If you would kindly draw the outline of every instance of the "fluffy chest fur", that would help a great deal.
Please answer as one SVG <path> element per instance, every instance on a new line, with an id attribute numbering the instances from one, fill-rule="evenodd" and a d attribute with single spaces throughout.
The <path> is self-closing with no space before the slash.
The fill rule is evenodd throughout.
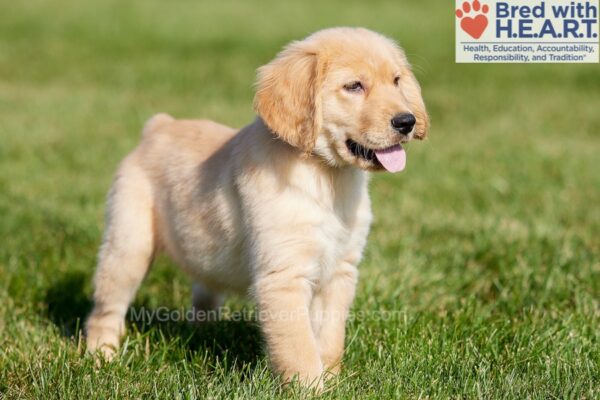
<path id="1" fill-rule="evenodd" d="M 245 138 L 243 131 L 239 139 L 241 148 L 248 149 L 246 157 L 240 157 L 240 171 L 244 171 L 237 180 L 237 188 L 240 194 L 247 235 L 250 240 L 250 267 L 254 275 L 263 275 L 292 266 L 297 272 L 298 268 L 316 285 L 328 280 L 338 267 L 347 262 L 355 265 L 360 260 L 371 220 L 370 204 L 367 190 L 368 176 L 366 172 L 353 168 L 331 168 L 323 164 L 318 158 L 301 156 L 287 144 L 274 139 L 269 135 L 258 135 L 250 130 Z"/>

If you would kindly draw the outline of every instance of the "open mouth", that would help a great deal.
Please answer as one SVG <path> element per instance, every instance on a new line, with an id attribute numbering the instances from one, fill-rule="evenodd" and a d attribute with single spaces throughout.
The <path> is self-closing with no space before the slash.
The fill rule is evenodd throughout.
<path id="1" fill-rule="evenodd" d="M 364 159 L 368 161 L 378 163 L 374 150 L 369 149 L 354 141 L 350 139 L 346 139 L 346 146 L 354 156 Z"/>
<path id="2" fill-rule="evenodd" d="M 366 147 L 350 139 L 346 139 L 346 145 L 350 152 L 355 156 L 363 159 L 374 164 L 375 166 L 384 168 L 390 172 L 397 172 L 402 170 L 405 168 L 406 160 L 406 153 L 400 144 L 395 145 L 387 148 L 374 150 Z"/>

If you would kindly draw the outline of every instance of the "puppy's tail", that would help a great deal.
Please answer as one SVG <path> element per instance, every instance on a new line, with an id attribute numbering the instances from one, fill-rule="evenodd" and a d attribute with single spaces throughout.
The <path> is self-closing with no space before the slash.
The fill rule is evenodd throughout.
<path id="1" fill-rule="evenodd" d="M 142 132 L 142 136 L 146 136 L 158 130 L 167 125 L 175 120 L 173 117 L 168 114 L 164 113 L 158 113 L 150 118 L 145 124 Z"/>

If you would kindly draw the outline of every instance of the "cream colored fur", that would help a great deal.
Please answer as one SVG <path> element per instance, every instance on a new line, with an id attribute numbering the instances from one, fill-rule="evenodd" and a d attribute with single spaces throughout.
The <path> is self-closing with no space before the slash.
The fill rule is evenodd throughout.
<path id="1" fill-rule="evenodd" d="M 203 310 L 218 307 L 225 292 L 249 294 L 258 304 L 260 320 L 273 369 L 287 381 L 297 377 L 303 384 L 322 387 L 325 375 L 338 373 L 344 346 L 345 321 L 354 296 L 357 272 L 372 217 L 367 189 L 368 172 L 382 167 L 351 154 L 344 142 L 350 138 L 366 146 L 380 148 L 425 135 L 429 123 L 417 83 L 401 50 L 391 40 L 365 29 L 335 28 L 322 31 L 287 47 L 272 63 L 260 68 L 255 103 L 259 118 L 239 131 L 207 120 L 178 120 L 160 113 L 146 123 L 140 145 L 121 163 L 109 195 L 106 228 L 95 279 L 94 308 L 86 324 L 88 351 L 100 350 L 110 359 L 124 332 L 124 316 L 157 251 L 163 251 L 189 274 L 194 283 L 194 306 Z M 390 118 L 398 112 L 412 112 L 418 119 L 413 133 L 402 139 L 389 126 Z M 343 86 L 357 79 L 364 83 L 364 93 L 349 93 Z"/>

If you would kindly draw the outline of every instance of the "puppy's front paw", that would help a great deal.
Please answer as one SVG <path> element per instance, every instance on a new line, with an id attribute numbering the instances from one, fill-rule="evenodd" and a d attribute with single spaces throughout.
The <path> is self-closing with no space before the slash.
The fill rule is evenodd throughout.
<path id="1" fill-rule="evenodd" d="M 319 363 L 318 365 L 297 367 L 299 366 L 292 367 L 281 373 L 284 385 L 287 385 L 297 383 L 303 387 L 313 389 L 320 393 L 324 387 L 323 367 Z M 281 370 L 281 366 L 279 366 L 277 369 Z"/>
<path id="2" fill-rule="evenodd" d="M 87 350 L 88 353 L 93 355 L 98 358 L 98 363 L 101 364 L 102 360 L 109 361 L 109 362 L 113 360 L 116 354 L 117 350 L 116 346 L 104 343 L 100 345 L 93 344 L 88 341 Z"/>
<path id="3" fill-rule="evenodd" d="M 326 366 L 324 374 L 324 380 L 327 381 L 330 379 L 334 378 L 340 374 L 341 370 L 341 363 L 338 363 L 331 366 Z"/>
<path id="4" fill-rule="evenodd" d="M 119 326 L 115 327 L 111 324 L 107 324 L 101 319 L 96 319 L 92 316 L 86 325 L 86 336 L 87 352 L 89 353 L 103 356 L 105 360 L 109 361 L 113 359 L 119 346 L 121 331 Z"/>
<path id="5" fill-rule="evenodd" d="M 343 348 L 335 348 L 333 349 L 328 349 L 322 352 L 321 357 L 324 366 L 325 374 L 325 381 L 336 376 L 340 373 L 342 366 L 342 362 Z"/>

